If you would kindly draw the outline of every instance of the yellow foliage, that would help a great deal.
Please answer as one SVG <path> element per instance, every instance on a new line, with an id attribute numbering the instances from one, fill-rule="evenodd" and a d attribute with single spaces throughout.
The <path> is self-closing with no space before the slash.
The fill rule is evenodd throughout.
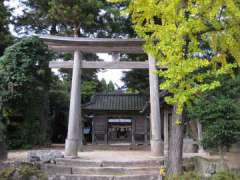
<path id="1" fill-rule="evenodd" d="M 158 75 L 166 80 L 160 86 L 160 88 L 166 90 L 173 95 L 166 98 L 167 103 L 178 106 L 177 113 L 181 113 L 185 105 L 190 103 L 198 95 L 206 91 L 211 90 L 220 86 L 220 82 L 217 80 L 218 76 L 232 73 L 234 68 L 239 67 L 240 63 L 240 4 L 239 0 L 183 0 L 107 0 L 110 2 L 130 2 L 128 11 L 131 15 L 135 30 L 140 38 L 143 38 L 146 42 L 144 47 L 146 52 L 156 57 L 158 66 L 168 67 L 167 70 L 159 70 Z M 231 56 L 231 61 L 228 60 Z"/>
<path id="2" fill-rule="evenodd" d="M 163 166 L 160 167 L 160 173 L 159 171 L 160 175 L 161 176 L 166 176 L 166 168 Z"/>
<path id="3" fill-rule="evenodd" d="M 217 1 L 207 0 L 192 0 L 188 1 L 184 0 L 131 0 L 129 8 L 132 18 L 135 30 L 139 36 L 146 41 L 145 47 L 145 51 L 156 57 L 158 66 L 167 66 L 168 70 L 160 70 L 157 74 L 165 80 L 160 86 L 160 88 L 166 90 L 172 94 L 172 96 L 167 97 L 166 101 L 171 104 L 177 105 L 178 109 L 178 113 L 181 113 L 185 104 L 189 104 L 196 96 L 196 95 L 220 86 L 220 84 L 217 79 L 219 75 L 231 74 L 233 69 L 240 65 L 240 4 L 238 0 L 221 0 Z M 228 61 L 231 55 L 232 60 Z"/>
<path id="4" fill-rule="evenodd" d="M 176 120 L 176 125 L 182 125 L 182 121 L 180 120 Z"/>

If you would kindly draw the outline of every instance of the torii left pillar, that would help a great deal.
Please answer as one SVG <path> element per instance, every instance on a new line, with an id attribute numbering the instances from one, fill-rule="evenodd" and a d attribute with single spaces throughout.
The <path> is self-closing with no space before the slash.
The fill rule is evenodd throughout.
<path id="1" fill-rule="evenodd" d="M 73 70 L 72 79 L 71 91 L 70 104 L 69 116 L 68 127 L 68 131 L 67 138 L 65 144 L 65 156 L 73 157 L 77 157 L 78 156 L 78 152 L 80 136 L 80 132 L 81 112 L 81 65 L 82 53 L 75 49 L 74 56 Z"/>

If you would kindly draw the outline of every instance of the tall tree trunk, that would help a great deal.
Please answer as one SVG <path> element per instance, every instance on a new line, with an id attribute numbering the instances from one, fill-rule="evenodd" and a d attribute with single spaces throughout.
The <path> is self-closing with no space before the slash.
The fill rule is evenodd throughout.
<path id="1" fill-rule="evenodd" d="M 2 99 L 0 95 L 0 161 L 8 159 L 7 158 L 7 149 L 5 135 L 5 124 L 3 123 L 2 108 Z"/>
<path id="2" fill-rule="evenodd" d="M 53 35 L 57 35 L 56 23 L 53 23 L 50 30 L 50 34 Z"/>
<path id="3" fill-rule="evenodd" d="M 81 33 L 80 35 L 80 25 L 78 24 L 79 25 L 75 25 L 74 28 L 74 37 L 80 37 Z"/>
<path id="4" fill-rule="evenodd" d="M 50 110 L 49 95 L 49 89 L 47 88 L 45 88 L 45 92 L 43 98 L 43 113 L 42 111 L 43 115 L 42 124 L 42 128 L 44 128 L 45 132 L 44 130 L 45 140 L 48 142 L 46 143 L 50 143 L 50 135 L 52 130 L 51 127 L 50 117 L 49 114 Z"/>
<path id="5" fill-rule="evenodd" d="M 167 169 L 167 175 L 169 176 L 173 176 L 182 174 L 183 168 L 183 147 L 184 129 L 185 125 L 184 120 L 185 116 L 185 112 L 184 110 L 182 114 L 177 114 L 177 107 L 176 104 L 173 108 L 173 113 L 172 117 L 170 134 L 169 151 Z M 189 38 L 187 33 L 186 35 L 182 36 L 185 41 L 183 48 L 184 57 L 186 60 L 189 53 Z M 179 5 L 179 10 L 184 9 L 186 8 L 188 4 L 188 0 L 181 0 Z M 185 17 L 185 18 L 189 18 L 186 12 Z M 179 125 L 177 121 L 181 122 Z"/>
<path id="6" fill-rule="evenodd" d="M 195 121 L 189 121 L 189 128 L 192 134 L 191 134 L 193 139 L 198 140 L 198 133 L 197 122 Z"/>
<path id="7" fill-rule="evenodd" d="M 224 158 L 225 152 L 225 148 L 222 146 L 220 146 L 219 149 L 220 163 L 220 169 L 224 171 L 228 170 L 228 166 L 225 160 L 225 156 Z"/>
<path id="8" fill-rule="evenodd" d="M 0 162 L 3 161 L 7 160 L 7 148 L 5 142 L 0 140 Z"/>
<path id="9" fill-rule="evenodd" d="M 177 175 L 182 173 L 183 157 L 183 146 L 184 128 L 183 115 L 178 115 L 176 112 L 177 107 L 175 105 L 173 108 L 173 113 L 172 117 L 170 134 L 169 151 L 167 166 L 167 172 L 168 176 L 170 176 Z M 175 122 L 178 120 L 182 121 L 182 123 L 180 125 Z"/>

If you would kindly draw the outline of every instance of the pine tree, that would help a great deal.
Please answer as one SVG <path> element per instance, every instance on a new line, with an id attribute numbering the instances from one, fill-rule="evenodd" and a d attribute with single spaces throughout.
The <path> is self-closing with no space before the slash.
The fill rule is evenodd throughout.
<path id="1" fill-rule="evenodd" d="M 108 85 L 107 83 L 107 91 L 110 92 L 114 92 L 115 91 L 115 87 L 112 81 L 109 81 Z"/>
<path id="2" fill-rule="evenodd" d="M 8 18 L 10 18 L 10 14 L 9 10 L 4 4 L 4 0 L 0 0 L 0 56 L 4 54 L 3 53 L 6 47 L 11 44 L 12 38 L 8 27 L 10 19 Z"/>
<path id="3" fill-rule="evenodd" d="M 60 23 L 50 17 L 48 12 L 50 8 L 48 3 L 50 2 L 47 0 L 20 0 L 19 2 L 24 9 L 23 12 L 25 13 L 18 15 L 13 15 L 14 20 L 14 24 L 15 30 L 19 33 L 29 34 L 34 33 L 49 33 L 53 35 L 58 33 L 57 27 Z M 59 28 L 61 29 L 61 27 L 58 27 Z"/>
<path id="4" fill-rule="evenodd" d="M 103 6 L 103 2 L 99 0 L 73 0 L 69 1 L 61 0 L 53 0 L 49 1 L 49 14 L 51 18 L 55 20 L 60 22 L 62 24 L 70 27 L 70 30 L 73 30 L 75 36 L 80 36 L 82 31 L 88 32 L 96 26 L 97 20 L 99 16 L 100 11 Z"/>
<path id="5" fill-rule="evenodd" d="M 139 93 L 147 95 L 149 95 L 149 77 L 148 70 L 133 70 L 129 71 L 125 71 L 124 73 L 124 77 L 123 75 L 122 80 L 127 88 L 128 92 L 135 93 Z"/>
<path id="6" fill-rule="evenodd" d="M 20 0 L 20 2 L 24 8 L 24 13 L 21 15 L 15 15 L 14 18 L 15 30 L 20 33 L 28 34 L 33 32 L 38 34 L 45 33 L 55 35 L 68 35 L 72 36 L 75 30 L 78 36 L 86 36 L 109 37 L 113 37 L 126 36 L 126 32 L 131 32 L 133 35 L 133 29 L 129 27 L 131 27 L 131 22 L 128 16 L 124 17 L 120 16 L 120 9 L 126 6 L 125 4 L 115 5 L 108 3 L 104 0 L 73 0 L 69 1 L 57 0 Z"/>
<path id="7" fill-rule="evenodd" d="M 99 86 L 101 86 L 97 89 L 99 89 L 99 92 L 107 92 L 107 87 L 108 89 L 107 84 L 107 83 L 105 79 L 102 79 L 100 82 Z"/>

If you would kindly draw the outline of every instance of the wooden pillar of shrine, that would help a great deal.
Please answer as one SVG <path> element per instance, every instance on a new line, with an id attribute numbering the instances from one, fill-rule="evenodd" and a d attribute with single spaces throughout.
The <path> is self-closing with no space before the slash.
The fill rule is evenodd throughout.
<path id="1" fill-rule="evenodd" d="M 136 121 L 134 118 L 132 121 L 132 127 L 131 140 L 132 143 L 130 143 L 134 146 L 136 144 L 135 139 L 136 125 Z"/>
<path id="2" fill-rule="evenodd" d="M 95 128 L 94 119 L 92 117 L 92 144 L 96 144 L 95 133 Z"/>
<path id="3" fill-rule="evenodd" d="M 147 116 L 145 116 L 144 123 L 144 143 L 147 147 L 148 143 L 148 120 Z"/>
<path id="4" fill-rule="evenodd" d="M 169 140 L 169 111 L 166 109 L 164 109 L 164 154 L 168 154 Z"/>

